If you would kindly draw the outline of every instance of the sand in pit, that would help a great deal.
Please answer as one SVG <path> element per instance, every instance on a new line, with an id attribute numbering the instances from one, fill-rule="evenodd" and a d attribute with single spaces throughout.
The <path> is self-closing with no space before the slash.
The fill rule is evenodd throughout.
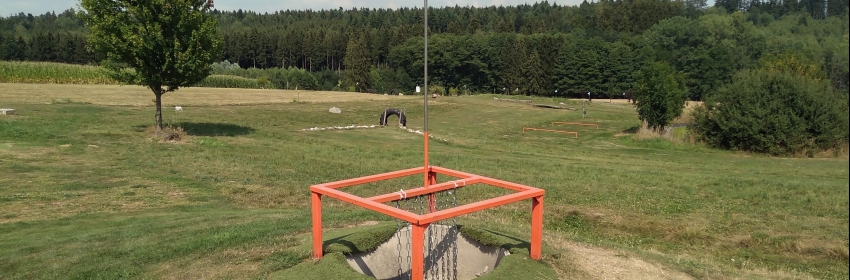
<path id="1" fill-rule="evenodd" d="M 501 258 L 510 254 L 507 250 L 492 246 L 487 246 L 464 236 L 451 227 L 440 225 L 431 225 L 425 233 L 425 275 L 432 279 L 455 279 L 454 277 L 445 277 L 451 275 L 455 275 L 453 267 L 456 261 L 456 279 L 472 279 L 491 271 L 498 265 Z M 347 262 L 354 270 L 366 275 L 382 279 L 409 279 L 409 255 L 410 227 L 408 226 L 398 231 L 386 242 L 377 247 L 374 251 L 350 255 L 346 257 Z M 456 240 L 456 247 L 452 242 Z M 401 261 L 399 264 L 399 256 L 401 256 Z M 455 260 L 455 250 L 457 255 Z"/>

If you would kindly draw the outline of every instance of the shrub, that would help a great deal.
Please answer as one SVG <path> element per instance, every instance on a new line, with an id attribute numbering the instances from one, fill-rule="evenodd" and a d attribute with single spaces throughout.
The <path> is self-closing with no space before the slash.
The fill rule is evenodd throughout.
<path id="1" fill-rule="evenodd" d="M 672 67 L 665 63 L 661 62 L 657 62 L 646 66 L 635 74 L 636 83 L 634 97 L 635 102 L 639 117 L 643 121 L 653 130 L 659 131 L 670 123 L 682 113 L 684 103 L 687 97 L 687 93 L 676 80 L 675 73 Z"/>
<path id="2" fill-rule="evenodd" d="M 458 89 L 454 87 L 450 87 L 449 90 L 449 95 L 452 96 L 457 96 L 459 95 L 459 91 Z"/>
<path id="3" fill-rule="evenodd" d="M 298 87 L 298 89 L 309 90 L 316 90 L 318 87 L 318 83 L 315 77 L 307 71 L 303 69 L 293 68 L 287 69 L 288 73 L 290 85 L 288 86 L 291 88 Z"/>
<path id="4" fill-rule="evenodd" d="M 428 93 L 431 94 L 443 95 L 445 94 L 445 90 L 442 86 L 436 85 L 429 85 L 428 89 Z"/>
<path id="5" fill-rule="evenodd" d="M 693 114 L 695 123 L 692 129 L 698 135 L 698 139 L 718 148 L 749 151 L 779 155 L 787 155 L 802 152 L 812 153 L 817 150 L 840 149 L 848 143 L 848 95 L 835 92 L 826 81 L 814 79 L 788 72 L 781 72 L 774 69 L 744 70 L 734 76 L 732 83 L 721 88 L 706 99 L 705 105 L 696 109 Z"/>
<path id="6" fill-rule="evenodd" d="M 257 83 L 259 87 L 264 89 L 266 88 L 270 88 L 271 83 L 270 82 L 268 78 L 264 76 L 257 78 Z"/>

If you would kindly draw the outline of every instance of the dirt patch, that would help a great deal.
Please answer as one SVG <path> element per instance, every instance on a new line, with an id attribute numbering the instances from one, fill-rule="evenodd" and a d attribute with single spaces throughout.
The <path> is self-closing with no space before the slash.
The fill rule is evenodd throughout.
<path id="1" fill-rule="evenodd" d="M 177 91 L 163 95 L 163 110 L 175 110 L 175 106 L 181 106 L 185 111 L 192 110 L 188 106 L 236 105 L 290 103 L 297 98 L 302 102 L 318 103 L 327 102 L 335 102 L 412 99 L 421 98 L 416 96 L 395 96 L 350 92 L 306 91 L 262 89 L 190 88 L 182 88 Z M 0 83 L 0 99 L 11 104 L 51 104 L 58 100 L 67 103 L 79 103 L 103 105 L 143 106 L 154 106 L 154 95 L 148 88 L 136 86 L 100 85 L 30 84 Z"/>
<path id="2" fill-rule="evenodd" d="M 565 251 L 566 261 L 571 262 L 565 267 L 573 269 L 565 271 L 558 271 L 561 279 L 622 279 L 639 280 L 644 279 L 648 280 L 667 279 L 695 279 L 685 273 L 677 271 L 646 261 L 628 253 L 614 250 L 595 247 L 575 243 L 561 239 L 547 238 L 546 242 Z"/>

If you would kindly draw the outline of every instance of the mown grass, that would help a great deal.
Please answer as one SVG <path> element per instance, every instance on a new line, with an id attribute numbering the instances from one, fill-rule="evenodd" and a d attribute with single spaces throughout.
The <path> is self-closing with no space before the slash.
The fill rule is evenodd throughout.
<path id="1" fill-rule="evenodd" d="M 343 114 L 328 114 L 329 105 L 317 103 L 284 103 L 238 106 L 199 105 L 180 112 L 166 111 L 166 123 L 182 126 L 189 136 L 178 144 L 154 141 L 144 132 L 153 122 L 152 108 L 72 103 L 38 104 L 22 101 L 0 105 L 17 109 L 19 115 L 0 117 L 0 270 L 5 279 L 206 278 L 262 278 L 306 260 L 292 249 L 304 245 L 310 226 L 308 186 L 422 165 L 421 137 L 396 128 L 338 131 L 304 132 L 303 128 L 376 123 L 385 107 L 405 107 L 410 128 L 421 129 L 422 111 L 420 99 L 335 102 Z M 591 245 L 628 251 L 698 278 L 763 278 L 766 270 L 772 278 L 848 279 L 848 159 L 780 158 L 721 151 L 658 139 L 638 141 L 625 134 L 640 125 L 632 107 L 592 105 L 583 120 L 579 112 L 547 109 L 493 100 L 492 95 L 431 99 L 429 125 L 431 133 L 449 142 L 431 141 L 431 164 L 547 189 L 544 234 Z M 529 204 L 519 203 L 464 216 L 461 222 L 528 239 Z M 326 198 L 324 218 L 326 227 L 341 227 L 386 217 Z M 345 189 L 366 196 L 416 186 L 422 177 L 413 177 Z M 601 128 L 569 127 L 580 134 L 578 139 L 545 132 L 521 132 L 522 127 L 549 128 L 552 121 L 597 122 Z M 477 185 L 460 191 L 457 197 L 464 203 L 504 193 L 494 188 Z M 538 99 L 580 108 L 578 101 Z M 551 250 L 547 262 L 556 263 Z M 1 100 L 23 100 L 14 96 Z"/>

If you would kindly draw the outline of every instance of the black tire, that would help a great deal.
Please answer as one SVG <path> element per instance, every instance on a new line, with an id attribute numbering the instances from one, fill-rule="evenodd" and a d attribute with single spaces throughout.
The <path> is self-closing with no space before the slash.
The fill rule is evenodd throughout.
<path id="1" fill-rule="evenodd" d="M 380 125 L 384 126 L 388 125 L 387 123 L 388 117 L 394 115 L 398 116 L 401 124 L 406 127 L 406 118 L 405 114 L 398 109 L 387 109 L 386 111 L 381 114 L 380 122 L 379 120 Z"/>

